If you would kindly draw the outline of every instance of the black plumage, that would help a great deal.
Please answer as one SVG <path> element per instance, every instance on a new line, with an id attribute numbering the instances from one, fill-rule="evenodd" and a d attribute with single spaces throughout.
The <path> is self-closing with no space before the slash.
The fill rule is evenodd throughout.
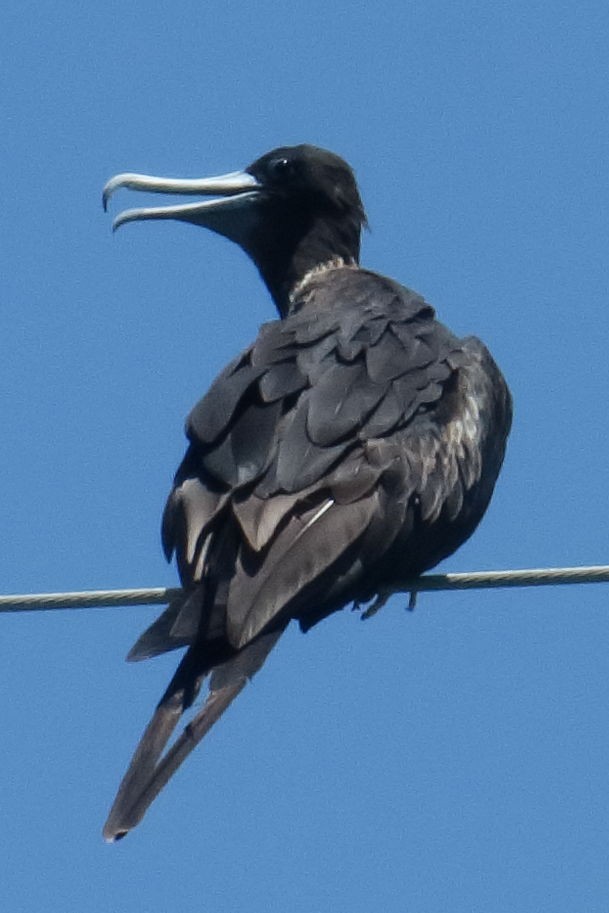
<path id="1" fill-rule="evenodd" d="M 241 173 L 196 181 L 177 181 L 122 174 L 107 184 L 105 199 L 119 186 L 153 191 L 221 195 L 221 200 L 125 212 L 114 223 L 153 218 L 178 218 L 211 228 L 239 243 L 258 265 L 281 317 L 262 326 L 255 342 L 223 371 L 187 419 L 188 447 L 163 514 L 163 542 L 168 558 L 175 554 L 185 591 L 138 640 L 128 658 L 141 659 L 179 647 L 188 648 L 137 748 L 103 831 L 108 839 L 118 839 L 137 823 L 172 773 L 260 666 L 290 620 L 296 619 L 304 630 L 351 602 L 363 603 L 410 576 L 418 575 L 451 553 L 472 533 L 488 505 L 502 461 L 511 419 L 510 393 L 489 352 L 477 338 L 458 339 L 436 320 L 434 310 L 418 294 L 358 265 L 360 231 L 366 220 L 351 168 L 336 155 L 310 146 L 275 149 Z M 169 750 L 164 749 L 182 713 L 191 705 L 207 675 L 211 691 L 203 707 Z"/>

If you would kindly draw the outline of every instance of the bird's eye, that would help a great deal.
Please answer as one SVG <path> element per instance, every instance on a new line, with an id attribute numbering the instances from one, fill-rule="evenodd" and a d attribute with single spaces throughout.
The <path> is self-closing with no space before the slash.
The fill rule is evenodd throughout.
<path id="1" fill-rule="evenodd" d="M 270 175 L 274 178 L 282 180 L 289 178 L 294 175 L 294 163 L 286 157 L 280 157 L 282 158 L 273 159 L 269 164 L 269 169 Z"/>

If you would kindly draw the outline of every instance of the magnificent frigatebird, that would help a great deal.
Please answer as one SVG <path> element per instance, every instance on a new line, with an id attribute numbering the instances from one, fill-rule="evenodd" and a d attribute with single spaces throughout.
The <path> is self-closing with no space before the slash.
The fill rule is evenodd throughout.
<path id="1" fill-rule="evenodd" d="M 501 466 L 511 421 L 511 397 L 503 377 L 485 346 L 475 337 L 459 339 L 435 319 L 435 311 L 419 295 L 359 265 L 360 234 L 366 217 L 351 168 L 337 155 L 309 145 L 274 149 L 241 172 L 201 180 L 176 180 L 121 173 L 105 185 L 104 204 L 117 188 L 215 196 L 214 200 L 122 212 L 113 226 L 144 219 L 178 219 L 208 228 L 238 243 L 257 265 L 281 317 L 262 326 L 255 342 L 226 367 L 188 417 L 186 429 L 189 445 L 165 507 L 162 534 L 167 559 L 175 553 L 184 591 L 140 637 L 127 658 L 142 659 L 181 647 L 188 648 L 141 739 L 117 795 L 104 830 L 107 840 L 119 839 L 135 826 L 173 773 L 262 664 L 291 619 L 296 619 L 304 631 L 348 603 L 362 604 L 432 567 L 468 539 L 486 510 Z M 170 749 L 164 751 L 173 730 L 209 675 L 209 697 Z"/>

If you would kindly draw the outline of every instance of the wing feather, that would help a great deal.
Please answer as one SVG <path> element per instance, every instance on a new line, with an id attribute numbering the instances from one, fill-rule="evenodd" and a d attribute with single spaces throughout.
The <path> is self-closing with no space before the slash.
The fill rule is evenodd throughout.
<path id="1" fill-rule="evenodd" d="M 329 368 L 312 389 L 308 398 L 307 421 L 306 425 L 308 434 L 312 442 L 323 447 L 332 445 L 349 435 L 364 422 L 367 417 L 378 404 L 385 393 L 386 387 L 375 383 L 368 376 L 365 363 L 361 361 L 351 364 L 337 362 Z"/>
<path id="2" fill-rule="evenodd" d="M 188 417 L 186 425 L 188 436 L 206 444 L 211 444 L 223 434 L 239 403 L 250 387 L 264 371 L 263 367 L 245 363 L 233 370 L 225 370 L 215 381 L 208 392 L 195 406 Z"/>
<path id="3" fill-rule="evenodd" d="M 227 606 L 227 628 L 230 642 L 239 649 L 269 625 L 306 586 L 319 579 L 325 571 L 354 546 L 369 524 L 378 505 L 374 494 L 356 501 L 345 505 L 333 505 L 318 517 L 317 521 L 308 525 L 314 514 L 319 513 L 319 506 L 299 516 L 295 516 L 272 543 L 263 563 L 254 574 L 247 573 L 241 564 L 230 584 Z"/>

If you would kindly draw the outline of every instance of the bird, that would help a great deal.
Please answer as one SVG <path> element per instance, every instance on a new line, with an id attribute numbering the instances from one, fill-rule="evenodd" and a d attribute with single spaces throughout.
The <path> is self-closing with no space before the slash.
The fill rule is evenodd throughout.
<path id="1" fill-rule="evenodd" d="M 489 503 L 504 457 L 513 414 L 510 390 L 486 346 L 474 336 L 459 338 L 437 320 L 434 309 L 418 293 L 360 265 L 360 238 L 367 221 L 353 170 L 341 156 L 312 145 L 276 147 L 243 170 L 213 178 L 171 179 L 125 172 L 112 178 L 103 189 L 104 208 L 117 189 L 200 196 L 195 202 L 125 210 L 113 222 L 114 229 L 129 222 L 172 219 L 207 228 L 238 244 L 257 266 L 279 316 L 262 325 L 255 341 L 226 366 L 186 419 L 187 451 L 178 469 L 162 518 L 162 543 L 168 560 L 175 556 L 183 590 L 134 644 L 127 658 L 136 661 L 180 648 L 186 649 L 139 742 L 114 801 L 102 833 L 112 843 L 135 827 L 176 770 L 262 665 L 291 620 L 304 631 L 345 606 L 377 606 L 406 579 L 415 578 L 454 552 L 475 530 Z M 172 734 L 185 711 L 192 706 L 205 679 L 209 687 L 206 699 L 171 745 Z"/>

